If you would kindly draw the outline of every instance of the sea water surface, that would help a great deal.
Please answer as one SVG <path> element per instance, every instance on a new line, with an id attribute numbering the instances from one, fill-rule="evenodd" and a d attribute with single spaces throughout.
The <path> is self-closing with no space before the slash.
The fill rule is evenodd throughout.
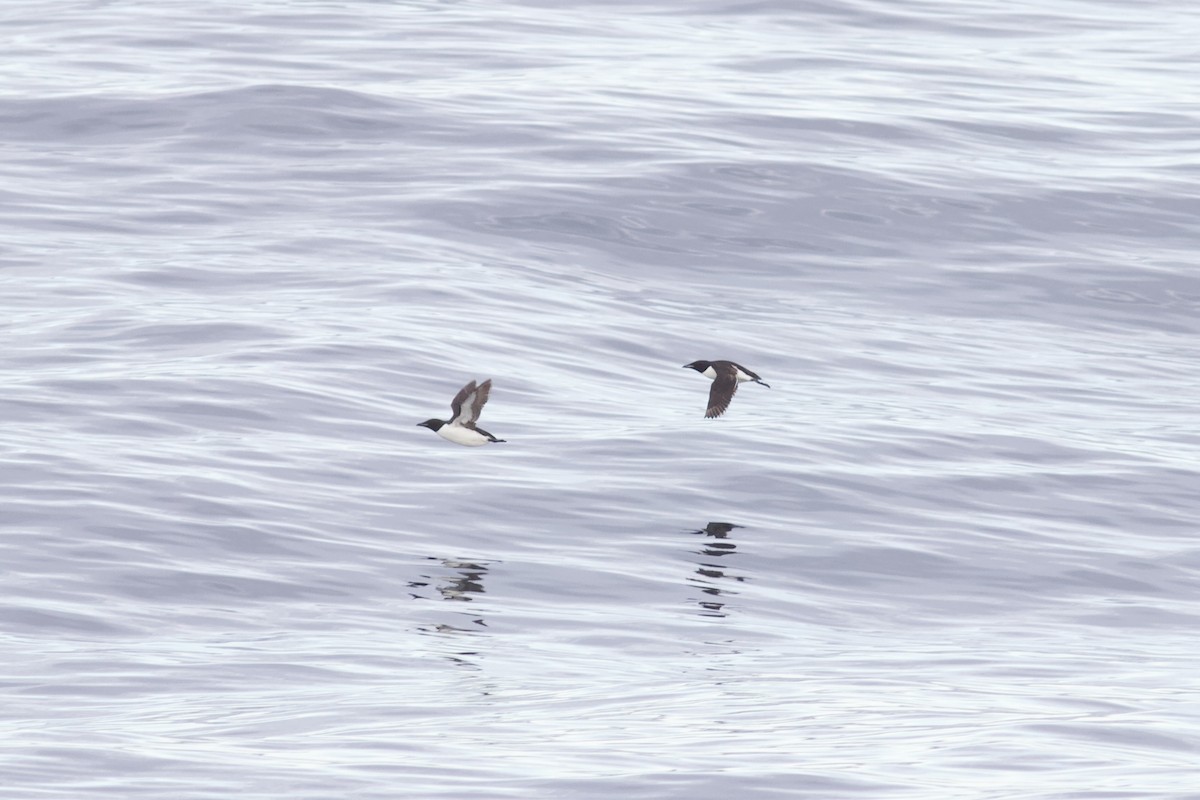
<path id="1" fill-rule="evenodd" d="M 1200 6 L 1179 1 L 699 0 L 490 2 L 14 0 L 0 9 L 0 176 L 0 550 L 0 794 L 7 798 L 372 798 L 800 798 L 856 800 L 1200 799 L 1200 272 L 1200 102 L 1194 58 Z M 480 423 L 507 443 L 457 448 L 415 423 L 444 414 L 461 385 L 488 377 L 495 385 Z M 703 419 L 709 382 L 682 364 L 719 357 L 745 363 L 772 386 L 743 385 L 723 419 Z"/>

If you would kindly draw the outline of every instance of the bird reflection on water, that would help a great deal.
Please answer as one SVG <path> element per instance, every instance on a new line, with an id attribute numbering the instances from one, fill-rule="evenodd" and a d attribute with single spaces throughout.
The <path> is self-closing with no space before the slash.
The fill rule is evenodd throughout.
<path id="1" fill-rule="evenodd" d="M 691 531 L 692 534 L 708 537 L 696 554 L 712 559 L 723 558 L 736 553 L 736 544 L 730 540 L 731 531 L 745 527 L 727 522 L 710 522 L 702 529 Z M 702 593 L 714 597 L 737 594 L 717 583 L 728 581 L 741 582 L 745 580 L 744 576 L 728 574 L 724 565 L 708 561 L 699 561 L 696 573 L 699 577 L 691 577 L 688 581 L 700 584 Z M 728 614 L 722 610 L 726 603 L 713 599 L 705 598 L 697 601 L 702 610 L 700 615 L 711 617 L 724 617 Z"/>
<path id="2" fill-rule="evenodd" d="M 482 594 L 486 592 L 483 581 L 488 571 L 488 565 L 481 562 L 442 558 L 430 558 L 447 570 L 450 574 L 424 575 L 418 580 L 409 581 L 408 586 L 414 599 L 430 599 L 435 597 L 454 602 L 471 602 L 475 599 L 472 595 Z M 461 612 L 469 619 L 470 627 L 442 622 L 421 630 L 442 634 L 465 633 L 477 634 L 487 625 L 481 616 Z M 425 592 L 431 588 L 436 591 L 437 595 Z"/>

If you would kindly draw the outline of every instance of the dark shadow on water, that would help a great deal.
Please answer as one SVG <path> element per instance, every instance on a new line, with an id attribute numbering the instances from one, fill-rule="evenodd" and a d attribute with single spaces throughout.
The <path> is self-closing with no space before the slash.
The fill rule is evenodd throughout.
<path id="1" fill-rule="evenodd" d="M 728 615 L 724 610 L 725 602 L 719 598 L 735 594 L 728 586 L 728 582 L 744 582 L 745 576 L 729 574 L 725 564 L 717 561 L 735 554 L 737 546 L 731 538 L 731 533 L 742 526 L 726 522 L 710 522 L 702 529 L 690 531 L 691 534 L 705 537 L 701 547 L 694 552 L 700 556 L 695 575 L 688 579 L 690 583 L 698 584 L 706 597 L 697 601 L 701 609 L 700 615 L 710 617 L 724 617 Z"/>

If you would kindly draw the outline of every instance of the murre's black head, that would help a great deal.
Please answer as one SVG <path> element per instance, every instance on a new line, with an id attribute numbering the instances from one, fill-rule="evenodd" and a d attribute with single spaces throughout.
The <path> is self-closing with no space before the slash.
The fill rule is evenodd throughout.
<path id="1" fill-rule="evenodd" d="M 705 360 L 698 360 L 683 366 L 683 368 L 691 368 L 702 373 L 712 365 L 712 362 Z"/>
<path id="2" fill-rule="evenodd" d="M 444 425 L 447 424 L 443 421 L 438 419 L 430 419 L 416 425 L 419 427 L 426 427 L 436 432 Z"/>

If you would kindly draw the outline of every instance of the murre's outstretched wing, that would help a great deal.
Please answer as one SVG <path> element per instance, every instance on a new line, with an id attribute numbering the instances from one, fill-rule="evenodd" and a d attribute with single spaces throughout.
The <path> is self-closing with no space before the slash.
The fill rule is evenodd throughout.
<path id="1" fill-rule="evenodd" d="M 472 395 L 477 392 L 476 382 L 472 380 L 458 392 L 452 402 L 452 415 L 447 424 L 456 425 L 463 425 L 474 420 L 471 416 Z"/>
<path id="2" fill-rule="evenodd" d="M 462 423 L 472 428 L 478 420 L 482 410 L 488 399 L 492 383 L 490 378 L 478 386 L 473 393 L 465 402 L 469 408 L 466 420 Z"/>
<path id="3" fill-rule="evenodd" d="M 737 389 L 737 368 L 730 364 L 723 364 L 719 366 L 714 364 L 713 367 L 717 374 L 710 389 L 706 418 L 715 418 L 721 416 L 727 409 Z"/>

